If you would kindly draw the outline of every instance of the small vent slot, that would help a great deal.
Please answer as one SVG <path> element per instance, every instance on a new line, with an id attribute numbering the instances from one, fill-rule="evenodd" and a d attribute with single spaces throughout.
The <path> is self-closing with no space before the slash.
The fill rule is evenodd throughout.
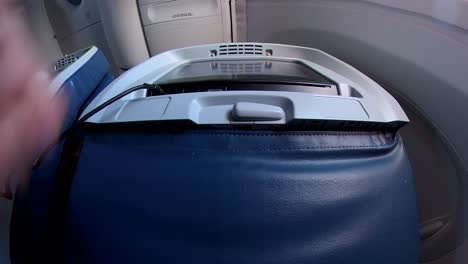
<path id="1" fill-rule="evenodd" d="M 224 45 L 220 45 L 219 47 L 218 54 L 221 55 L 265 55 L 263 50 L 263 46 L 262 45 L 250 44 L 228 44 Z"/>

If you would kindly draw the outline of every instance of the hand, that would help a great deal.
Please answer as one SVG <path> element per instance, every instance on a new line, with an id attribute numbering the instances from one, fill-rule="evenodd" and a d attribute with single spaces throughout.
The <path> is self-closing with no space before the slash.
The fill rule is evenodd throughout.
<path id="1" fill-rule="evenodd" d="M 24 183 L 29 175 L 34 162 L 40 153 L 45 150 L 48 145 L 53 143 L 57 138 L 62 125 L 65 110 L 63 100 L 60 96 L 53 96 L 48 93 L 48 87 L 50 83 L 50 77 L 44 69 L 44 65 L 41 58 L 34 48 L 23 21 L 16 10 L 5 1 L 0 1 L 0 195 L 11 198 L 10 186 Z"/>

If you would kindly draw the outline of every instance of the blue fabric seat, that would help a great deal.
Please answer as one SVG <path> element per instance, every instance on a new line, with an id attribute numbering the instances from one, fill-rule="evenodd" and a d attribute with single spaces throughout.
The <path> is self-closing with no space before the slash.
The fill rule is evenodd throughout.
<path id="1" fill-rule="evenodd" d="M 169 133 L 147 132 L 86 132 L 71 189 L 63 234 L 63 245 L 57 253 L 64 263 L 337 263 L 418 263 L 418 229 L 414 188 L 411 170 L 399 137 L 390 133 L 366 132 L 309 132 L 185 131 Z"/>
<path id="2" fill-rule="evenodd" d="M 38 261 L 36 257 L 39 249 L 40 242 L 44 234 L 44 230 L 47 225 L 47 211 L 50 204 L 50 197 L 57 167 L 63 147 L 63 142 L 59 142 L 51 151 L 45 159 L 40 167 L 34 171 L 27 192 L 23 194 L 18 194 L 15 198 L 10 230 L 10 254 L 12 263 L 34 263 Z M 64 124 L 62 131 L 70 128 L 77 118 L 80 112 L 103 89 L 113 81 L 114 77 L 110 71 L 110 67 L 107 60 L 101 51 L 98 51 L 81 67 L 72 75 L 67 79 L 61 88 L 67 97 L 67 111 Z"/>
<path id="3" fill-rule="evenodd" d="M 391 134 L 367 133 L 251 132 L 188 131 L 179 133 L 141 134 L 96 133 L 86 136 L 72 187 L 65 229 L 65 263 L 342 263 L 418 263 L 418 229 L 413 181 L 411 170 L 399 137 Z"/>

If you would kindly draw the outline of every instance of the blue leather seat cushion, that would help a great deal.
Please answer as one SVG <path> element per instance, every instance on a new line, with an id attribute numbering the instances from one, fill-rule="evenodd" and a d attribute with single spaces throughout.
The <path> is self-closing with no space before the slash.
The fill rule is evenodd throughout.
<path id="1" fill-rule="evenodd" d="M 92 133 L 86 136 L 71 191 L 65 234 L 66 263 L 320 263 L 418 263 L 418 228 L 414 185 L 410 165 L 399 137 L 390 133 L 340 132 L 274 132 L 189 131 L 173 133 Z"/>

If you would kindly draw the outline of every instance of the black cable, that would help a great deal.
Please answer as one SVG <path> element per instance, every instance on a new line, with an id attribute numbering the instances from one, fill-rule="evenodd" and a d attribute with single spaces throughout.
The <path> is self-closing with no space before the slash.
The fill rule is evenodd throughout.
<path id="1" fill-rule="evenodd" d="M 59 140 L 64 141 L 62 151 L 55 175 L 60 176 L 55 179 L 51 195 L 51 204 L 48 213 L 48 220 L 43 242 L 40 246 L 42 250 L 39 257 L 43 257 L 46 263 L 62 263 L 65 257 L 63 251 L 65 225 L 70 193 L 76 169 L 80 158 L 80 154 L 83 144 L 84 138 L 82 133 L 73 133 L 90 118 L 110 105 L 129 94 L 139 90 L 145 89 L 152 92 L 156 91 L 158 95 L 166 94 L 159 86 L 145 83 L 128 89 L 106 101 L 89 112 L 81 118 L 77 119 L 75 123 L 61 135 Z M 44 152 L 34 166 L 40 164 L 41 160 L 48 152 Z"/>
<path id="2" fill-rule="evenodd" d="M 144 83 L 144 84 L 132 87 L 124 91 L 108 100 L 95 108 L 79 119 L 68 129 L 61 134 L 60 140 L 64 139 L 67 136 L 78 127 L 85 123 L 87 120 L 110 105 L 124 97 L 136 91 L 145 89 L 149 91 L 157 91 L 161 95 L 165 93 L 158 85 Z"/>
<path id="3" fill-rule="evenodd" d="M 113 97 L 95 108 L 82 117 L 77 120 L 72 126 L 64 131 L 60 136 L 58 141 L 60 142 L 72 133 L 79 127 L 84 124 L 87 120 L 110 105 L 124 97 L 136 91 L 145 89 L 149 91 L 156 91 L 160 95 L 165 94 L 163 89 L 156 85 L 144 83 L 145 84 L 138 85 L 130 88 Z M 54 143 L 50 146 L 39 156 L 34 165 L 33 168 L 37 168 L 40 164 L 43 158 L 53 147 L 56 144 Z"/>

